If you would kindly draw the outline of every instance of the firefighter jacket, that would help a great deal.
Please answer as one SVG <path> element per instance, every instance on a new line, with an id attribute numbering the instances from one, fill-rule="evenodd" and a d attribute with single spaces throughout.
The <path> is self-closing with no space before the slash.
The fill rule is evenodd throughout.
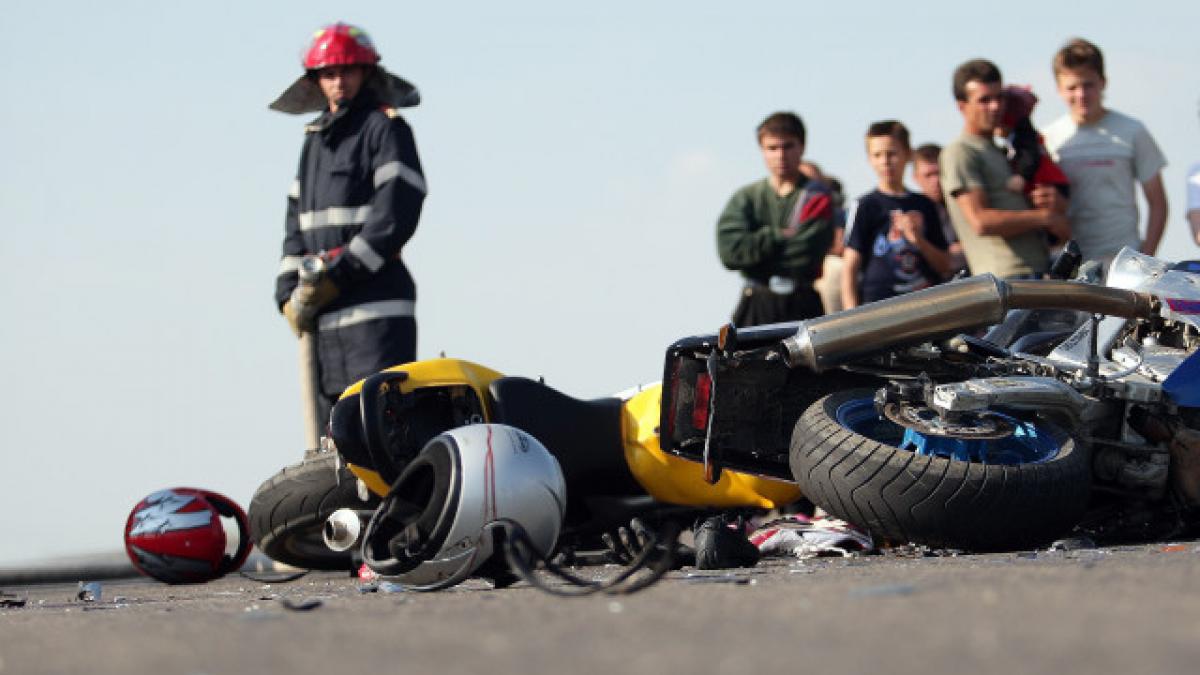
<path id="1" fill-rule="evenodd" d="M 305 255 L 319 254 L 327 260 L 327 274 L 341 292 L 333 303 L 323 308 L 318 320 L 323 331 L 330 322 L 339 325 L 379 318 L 413 316 L 415 285 L 399 253 L 416 228 L 427 189 L 410 126 L 392 109 L 384 107 L 370 90 L 364 89 L 355 99 L 334 113 L 327 111 L 307 127 L 297 174 L 288 196 L 282 255 L 276 286 L 275 303 L 281 308 L 298 282 L 298 265 Z"/>

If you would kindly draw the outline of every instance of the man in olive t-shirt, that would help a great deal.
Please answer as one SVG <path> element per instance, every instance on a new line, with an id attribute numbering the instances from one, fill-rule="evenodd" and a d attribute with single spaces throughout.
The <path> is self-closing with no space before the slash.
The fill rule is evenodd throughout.
<path id="1" fill-rule="evenodd" d="M 1002 278 L 1039 276 L 1047 269 L 1049 256 L 1045 238 L 1047 232 L 1065 241 L 1070 235 L 1065 202 L 1054 187 L 1036 186 L 1030 195 L 1032 208 L 1021 193 L 1010 191 L 1005 184 L 1012 173 L 1005 153 L 993 143 L 993 135 L 1004 111 L 1000 70 L 989 61 L 978 59 L 961 64 L 954 73 L 953 90 L 964 123 L 962 135 L 943 150 L 941 157 L 941 183 L 952 224 L 964 249 L 971 272 L 975 274 L 990 273 Z"/>

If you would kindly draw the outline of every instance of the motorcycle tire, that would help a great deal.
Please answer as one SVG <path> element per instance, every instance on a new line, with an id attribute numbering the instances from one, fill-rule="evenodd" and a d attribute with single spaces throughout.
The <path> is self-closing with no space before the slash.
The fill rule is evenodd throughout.
<path id="1" fill-rule="evenodd" d="M 1056 452 L 1042 462 L 1018 464 L 989 464 L 921 454 L 858 433 L 839 422 L 842 406 L 874 395 L 872 389 L 843 391 L 822 398 L 809 407 L 796 424 L 790 446 L 790 468 L 804 495 L 833 515 L 867 530 L 888 543 L 911 543 L 981 552 L 1035 548 L 1062 536 L 1081 520 L 1089 499 L 1091 480 L 1090 455 L 1067 434 L 1055 434 Z"/>
<path id="2" fill-rule="evenodd" d="M 263 483 L 254 494 L 248 510 L 252 540 L 264 554 L 276 561 L 300 568 L 315 570 L 351 570 L 354 566 L 355 549 L 339 552 L 329 549 L 324 543 L 322 532 L 326 518 L 341 507 L 370 511 L 377 507 L 380 500 L 371 494 L 366 502 L 360 498 L 356 477 L 343 466 L 338 466 L 336 454 L 325 452 L 308 458 L 297 464 L 287 466 Z"/>

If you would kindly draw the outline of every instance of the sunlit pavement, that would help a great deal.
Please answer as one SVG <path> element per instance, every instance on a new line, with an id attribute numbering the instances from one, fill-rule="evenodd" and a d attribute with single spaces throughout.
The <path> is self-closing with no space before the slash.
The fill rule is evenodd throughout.
<path id="1" fill-rule="evenodd" d="M 0 673 L 306 673 L 310 672 L 509 673 L 883 673 L 1194 673 L 1200 650 L 1200 542 L 1110 548 L 948 557 L 870 556 L 811 560 L 769 559 L 754 568 L 727 572 L 679 570 L 647 590 L 631 596 L 553 597 L 522 584 L 499 592 L 475 581 L 440 593 L 363 592 L 357 579 L 334 573 L 311 574 L 289 583 L 263 583 L 236 575 L 202 586 L 174 587 L 146 581 L 103 582 L 98 601 L 81 602 L 77 585 L 6 587 L 0 599 L 25 606 L 0 608 Z M 587 568 L 598 574 L 615 572 L 612 568 Z"/>

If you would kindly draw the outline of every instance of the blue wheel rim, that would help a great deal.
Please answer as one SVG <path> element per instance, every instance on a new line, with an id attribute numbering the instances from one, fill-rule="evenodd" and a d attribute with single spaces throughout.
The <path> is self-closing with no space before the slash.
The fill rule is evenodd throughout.
<path id="1" fill-rule="evenodd" d="M 1061 450 L 1064 439 L 1063 434 L 1047 424 L 1029 422 L 997 412 L 991 413 L 1013 426 L 1012 435 L 997 439 L 964 439 L 924 434 L 901 426 L 877 414 L 872 398 L 855 398 L 838 406 L 835 417 L 838 424 L 844 428 L 873 440 L 921 455 L 988 464 L 1013 465 L 1045 463 L 1057 457 Z"/>

